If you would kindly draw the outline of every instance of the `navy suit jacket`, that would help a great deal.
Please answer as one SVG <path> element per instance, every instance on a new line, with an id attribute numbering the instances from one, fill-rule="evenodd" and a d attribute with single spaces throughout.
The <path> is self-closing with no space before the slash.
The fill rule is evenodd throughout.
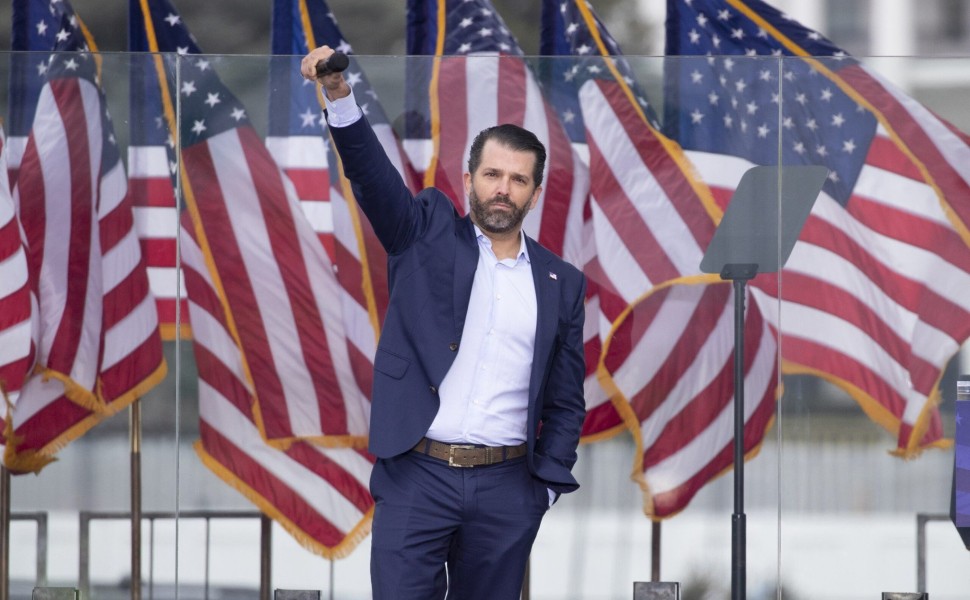
<path id="1" fill-rule="evenodd" d="M 350 126 L 329 128 L 347 177 L 351 182 L 358 202 L 388 254 L 389 304 L 375 357 L 369 447 L 374 455 L 385 459 L 409 451 L 426 434 L 439 408 L 437 389 L 453 363 L 461 341 L 466 315 L 480 251 L 471 220 L 458 214 L 451 200 L 434 187 L 412 196 L 364 117 Z M 570 492 L 579 486 L 571 473 L 585 412 L 583 382 L 585 375 L 583 345 L 585 278 L 578 270 L 526 236 L 537 298 L 538 315 L 529 396 L 527 435 L 529 471 L 557 493 Z"/>

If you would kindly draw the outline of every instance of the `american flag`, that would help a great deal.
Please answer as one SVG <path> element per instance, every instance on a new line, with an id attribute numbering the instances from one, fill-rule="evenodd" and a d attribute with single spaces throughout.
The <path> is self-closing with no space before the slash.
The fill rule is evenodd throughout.
<path id="1" fill-rule="evenodd" d="M 587 276 L 598 286 L 604 346 L 598 361 L 599 376 L 636 441 L 634 477 L 645 493 L 645 511 L 653 518 L 668 517 L 683 509 L 705 483 L 731 466 L 733 445 L 733 293 L 730 285 L 699 273 L 699 263 L 716 227 L 708 208 L 713 201 L 707 188 L 693 179 L 690 166 L 679 147 L 660 132 L 649 102 L 618 47 L 585 1 L 545 1 L 542 54 L 573 56 L 553 72 L 552 88 L 572 89 L 577 103 L 563 103 L 561 111 L 581 111 L 589 152 L 595 257 L 586 267 Z M 745 323 L 745 452 L 758 448 L 774 415 L 776 377 L 775 342 L 757 307 L 750 308 Z"/>
<path id="2" fill-rule="evenodd" d="M 26 0 L 14 0 L 13 5 L 15 9 L 12 20 L 11 49 L 13 53 L 10 57 L 10 79 L 8 85 L 9 113 L 6 128 L 7 165 L 10 190 L 15 185 L 19 168 L 33 121 L 33 116 L 41 89 L 46 82 L 47 57 L 42 54 L 28 54 L 33 50 L 49 51 L 57 41 L 56 19 L 45 3 Z"/>
<path id="3" fill-rule="evenodd" d="M 179 215 L 173 179 L 177 169 L 175 142 L 166 121 L 162 95 L 159 90 L 157 69 L 162 65 L 162 56 L 145 54 L 150 45 L 148 33 L 136 20 L 129 20 L 128 51 L 136 54 L 129 55 L 129 77 L 131 89 L 129 105 L 131 125 L 128 152 L 128 177 L 129 193 L 133 202 L 136 225 L 147 267 L 151 289 L 156 300 L 163 339 L 192 339 L 186 300 L 186 290 L 177 266 L 177 242 Z"/>
<path id="4" fill-rule="evenodd" d="M 0 410 L 0 432 L 11 415 L 10 410 L 15 406 L 22 387 L 32 367 L 36 349 L 36 298 L 31 287 L 21 229 L 8 182 L 7 161 L 8 152 L 2 128 L 0 128 L 0 401 L 4 402 L 3 410 Z"/>
<path id="5" fill-rule="evenodd" d="M 83 26 L 66 1 L 51 5 L 34 0 L 14 3 L 15 23 L 32 16 L 39 19 L 31 25 L 40 35 L 33 50 L 56 51 L 37 65 L 36 76 L 43 80 L 36 102 L 32 125 L 24 148 L 14 189 L 14 201 L 24 230 L 29 276 L 37 294 L 39 308 L 37 362 L 31 377 L 25 382 L 12 416 L 12 436 L 5 440 L 5 464 L 13 472 L 37 471 L 52 460 L 57 450 L 104 419 L 125 407 L 163 378 L 165 370 L 156 312 L 134 228 L 125 174 L 100 85 L 99 61 L 83 32 Z M 26 91 L 11 95 L 30 101 Z"/>
<path id="6" fill-rule="evenodd" d="M 370 396 L 376 342 L 387 306 L 386 254 L 356 203 L 348 181 L 343 178 L 331 145 L 322 134 L 326 131 L 316 87 L 302 79 L 299 73 L 299 58 L 318 46 L 326 44 L 351 56 L 350 65 L 345 74 L 385 151 L 413 191 L 418 191 L 418 178 L 389 122 L 376 93 L 356 58 L 352 58 L 352 47 L 339 30 L 335 16 L 323 0 L 277 0 L 274 5 L 273 50 L 275 54 L 299 55 L 274 59 L 279 63 L 271 72 L 270 118 L 267 145 L 280 165 L 293 164 L 294 159 L 324 179 L 322 186 L 306 186 L 310 191 L 304 194 L 297 180 L 310 177 L 305 170 L 284 169 L 294 181 L 304 209 L 312 223 L 328 223 L 329 229 L 315 227 L 331 253 L 342 292 L 342 305 L 348 348 L 357 382 L 366 397 Z M 313 154 L 303 153 L 312 146 Z M 326 195 L 327 201 L 314 199 Z"/>
<path id="7" fill-rule="evenodd" d="M 586 323 L 584 329 L 584 348 L 586 368 L 584 391 L 587 412 L 581 435 L 582 442 L 598 441 L 612 437 L 625 429 L 623 418 L 599 380 L 598 367 L 604 339 L 608 336 L 614 320 L 626 306 L 602 275 L 596 250 L 594 225 L 591 215 L 591 206 L 587 198 L 583 208 L 582 269 L 587 275 Z M 544 93 L 557 112 L 568 137 L 588 166 L 589 148 L 586 142 L 586 133 L 579 98 L 571 82 L 575 75 L 569 73 L 574 64 L 572 60 L 561 58 L 541 60 L 538 70 Z M 550 57 L 570 56 L 572 51 L 566 37 L 566 24 L 561 17 L 559 4 L 554 3 L 543 4 L 541 23 L 540 55 Z"/>
<path id="8" fill-rule="evenodd" d="M 723 206 L 743 171 L 755 164 L 801 164 L 827 166 L 830 175 L 780 278 L 761 276 L 752 281 L 756 299 L 773 331 L 780 332 L 784 372 L 814 374 L 842 387 L 877 422 L 897 437 L 896 454 L 911 456 L 926 447 L 942 444 L 938 384 L 944 367 L 970 333 L 970 298 L 963 292 L 970 283 L 968 166 L 966 137 L 821 36 L 761 1 L 719 0 L 668 1 L 667 55 L 698 55 L 668 63 L 666 123 Z"/>
<path id="9" fill-rule="evenodd" d="M 424 184 L 439 188 L 453 200 L 461 213 L 468 209 L 462 181 L 472 140 L 483 129 L 501 122 L 514 123 L 532 131 L 545 145 L 548 154 L 542 194 L 536 207 L 525 219 L 524 232 L 575 265 L 582 264 L 582 212 L 588 189 L 588 172 L 582 160 L 573 148 L 554 110 L 545 100 L 517 42 L 488 0 L 408 0 L 408 80 L 407 99 L 410 119 L 409 135 L 425 135 L 433 147 L 430 159 L 414 161 L 422 165 L 427 162 Z"/>
<path id="10" fill-rule="evenodd" d="M 303 210 L 333 261 L 336 257 L 334 246 L 334 220 L 330 197 L 329 156 L 324 116 L 317 98 L 317 86 L 301 77 L 298 70 L 301 57 L 327 40 L 336 48 L 346 53 L 352 49 L 340 36 L 321 36 L 321 41 L 317 44 L 313 30 L 305 31 L 305 18 L 320 29 L 329 21 L 331 32 L 336 30 L 335 18 L 323 2 L 292 0 L 274 0 L 273 9 L 271 46 L 274 57 L 270 70 L 269 125 L 266 146 L 277 163 L 294 185 Z"/>
<path id="11" fill-rule="evenodd" d="M 373 460 L 360 448 L 365 444 L 370 404 L 356 383 L 347 347 L 341 311 L 341 292 L 326 251 L 301 210 L 293 184 L 279 168 L 251 126 L 245 109 L 216 76 L 213 63 L 200 52 L 178 14 L 167 0 L 131 1 L 132 21 L 153 34 L 154 51 L 168 52 L 166 72 L 155 81 L 167 106 L 179 104 L 178 137 L 182 155 L 179 173 L 187 210 L 183 212 L 181 235 L 182 263 L 193 326 L 194 349 L 199 373 L 200 439 L 195 448 L 206 465 L 282 525 L 307 548 L 329 557 L 346 555 L 368 531 L 372 502 L 366 488 Z"/>
<path id="12" fill-rule="evenodd" d="M 368 483 L 374 460 L 363 448 L 328 448 L 302 441 L 293 442 L 284 450 L 268 445 L 257 425 L 256 399 L 236 342 L 230 332 L 229 320 L 215 284 L 204 267 L 206 259 L 191 228 L 185 228 L 181 238 L 184 274 L 190 291 L 190 309 L 194 317 L 194 353 L 199 376 L 200 439 L 194 447 L 203 464 L 277 522 L 307 549 L 328 558 L 346 557 L 369 532 L 373 508 Z"/>

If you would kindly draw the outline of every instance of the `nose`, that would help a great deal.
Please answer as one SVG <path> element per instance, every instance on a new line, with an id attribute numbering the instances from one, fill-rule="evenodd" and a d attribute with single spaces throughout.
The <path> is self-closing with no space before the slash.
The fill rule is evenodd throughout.
<path id="1" fill-rule="evenodd" d="M 497 184 L 497 188 L 496 192 L 501 195 L 508 196 L 511 188 L 510 183 L 511 182 L 510 177 L 506 176 L 498 178 Z"/>

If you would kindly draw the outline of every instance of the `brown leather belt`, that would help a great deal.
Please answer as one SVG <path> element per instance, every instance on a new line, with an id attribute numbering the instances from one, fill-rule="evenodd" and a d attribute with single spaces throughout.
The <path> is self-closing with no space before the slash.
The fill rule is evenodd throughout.
<path id="1" fill-rule="evenodd" d="M 491 465 L 526 455 L 526 443 L 515 446 L 501 446 L 495 447 L 464 444 L 448 444 L 426 438 L 422 438 L 412 450 L 447 462 L 450 467 L 470 467 Z"/>

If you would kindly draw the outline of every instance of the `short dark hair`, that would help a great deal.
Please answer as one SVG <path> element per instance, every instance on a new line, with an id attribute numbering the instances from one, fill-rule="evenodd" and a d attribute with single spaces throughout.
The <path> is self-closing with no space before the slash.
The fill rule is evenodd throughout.
<path id="1" fill-rule="evenodd" d="M 481 156 L 484 145 L 489 140 L 494 140 L 502 145 L 515 151 L 527 151 L 533 153 L 536 159 L 534 168 L 533 177 L 536 186 L 541 185 L 546 158 L 546 150 L 541 141 L 530 131 L 515 125 L 506 123 L 490 127 L 483 130 L 476 136 L 471 146 L 468 162 L 468 169 L 471 174 L 475 173 L 481 162 Z"/>

